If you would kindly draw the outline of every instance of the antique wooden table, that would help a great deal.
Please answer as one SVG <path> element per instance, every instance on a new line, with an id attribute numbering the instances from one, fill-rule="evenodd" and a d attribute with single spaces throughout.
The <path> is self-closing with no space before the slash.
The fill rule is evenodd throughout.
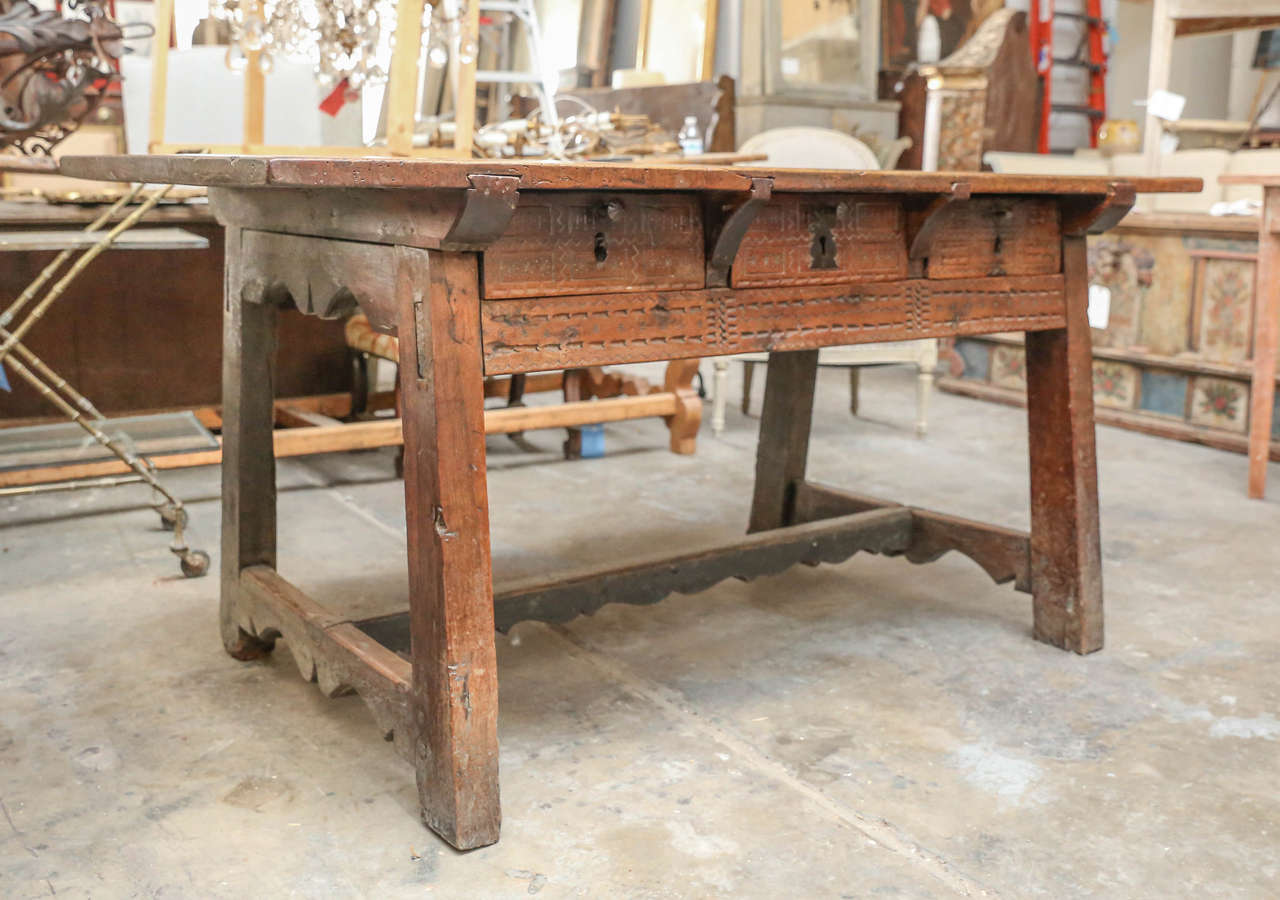
<path id="1" fill-rule="evenodd" d="M 1149 181 L 875 172 L 861 173 L 377 160 L 183 157 L 66 158 L 62 170 L 82 177 L 208 185 L 215 212 L 227 226 L 221 623 L 227 651 L 240 660 L 266 653 L 279 636 L 326 693 L 357 690 L 415 767 L 423 820 L 456 848 L 478 847 L 499 838 L 495 632 L 527 619 L 564 621 L 612 602 L 651 603 L 673 592 L 694 593 L 725 579 L 779 572 L 796 563 L 839 562 L 862 550 L 927 562 L 952 549 L 971 556 L 995 579 L 1031 593 L 1036 638 L 1083 654 L 1101 648 L 1103 632 L 1085 234 L 1109 227 L 1132 205 L 1136 190 L 1196 190 L 1196 179 Z M 765 351 L 771 351 L 748 537 L 714 549 L 493 586 L 485 463 L 482 375 Z M 398 616 L 355 622 L 319 606 L 277 573 L 275 472 L 271 444 L 272 360 L 279 309 L 291 304 L 305 314 L 333 317 L 361 308 L 376 326 L 400 334 L 410 609 Z M 1031 534 L 848 493 L 804 479 L 818 347 L 1013 330 L 1026 332 L 1031 476 Z"/>

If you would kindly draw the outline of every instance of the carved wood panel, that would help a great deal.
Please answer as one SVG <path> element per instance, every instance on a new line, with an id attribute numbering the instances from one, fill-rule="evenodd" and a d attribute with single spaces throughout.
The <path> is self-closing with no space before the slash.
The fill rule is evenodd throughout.
<path id="1" fill-rule="evenodd" d="M 731 285 L 735 287 L 799 284 L 829 284 L 856 280 L 862 282 L 905 278 L 908 271 L 905 230 L 900 200 L 896 197 L 840 194 L 821 196 L 776 195 L 759 213 L 743 240 L 731 273 Z"/>
<path id="2" fill-rule="evenodd" d="M 483 255 L 484 296 L 488 299 L 673 289 L 692 289 L 704 286 L 704 244 L 701 205 L 694 194 L 630 193 L 615 195 L 583 192 L 523 193 L 507 231 Z"/>
<path id="3" fill-rule="evenodd" d="M 1017 279 L 998 278 L 939 281 L 913 280 L 799 288 L 723 289 L 491 301 L 482 303 L 482 333 L 487 375 L 546 369 L 724 355 L 755 351 L 805 349 L 850 344 L 1009 331 L 1030 331 L 1065 327 L 1065 302 L 1061 274 Z"/>
<path id="4" fill-rule="evenodd" d="M 940 214 L 945 217 L 932 244 L 926 273 L 930 279 L 968 278 L 1051 274 L 1062 271 L 1060 213 L 1057 203 L 1050 199 L 979 197 L 953 206 Z"/>

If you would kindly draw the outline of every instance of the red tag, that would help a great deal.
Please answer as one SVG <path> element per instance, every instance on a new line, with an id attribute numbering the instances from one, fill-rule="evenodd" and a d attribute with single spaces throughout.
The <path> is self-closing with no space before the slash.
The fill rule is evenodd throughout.
<path id="1" fill-rule="evenodd" d="M 349 90 L 348 82 L 345 77 L 320 104 L 318 109 L 335 118 L 346 102 L 347 94 Z"/>

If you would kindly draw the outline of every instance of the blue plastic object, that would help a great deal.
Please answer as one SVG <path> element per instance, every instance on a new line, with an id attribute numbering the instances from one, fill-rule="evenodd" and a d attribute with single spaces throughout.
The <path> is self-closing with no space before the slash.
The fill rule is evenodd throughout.
<path id="1" fill-rule="evenodd" d="M 581 425 L 581 458 L 602 458 L 605 454 L 604 428 L 602 424 Z"/>

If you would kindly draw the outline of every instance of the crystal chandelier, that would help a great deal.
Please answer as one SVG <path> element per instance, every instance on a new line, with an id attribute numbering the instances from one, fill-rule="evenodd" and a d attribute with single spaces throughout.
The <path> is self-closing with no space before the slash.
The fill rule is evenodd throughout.
<path id="1" fill-rule="evenodd" d="M 257 64 L 263 73 L 271 72 L 275 55 L 311 63 L 321 85 L 330 86 L 345 81 L 348 91 L 357 92 L 366 85 L 384 83 L 389 76 L 381 61 L 394 45 L 397 0 L 210 0 L 210 16 L 227 24 L 231 33 L 226 62 L 233 71 L 247 68 L 250 53 L 258 53 Z M 475 36 L 462 33 L 467 11 L 467 0 L 427 3 L 423 14 L 422 37 L 429 65 L 439 68 L 448 62 L 453 47 L 461 64 L 473 62 L 478 51 Z"/>

